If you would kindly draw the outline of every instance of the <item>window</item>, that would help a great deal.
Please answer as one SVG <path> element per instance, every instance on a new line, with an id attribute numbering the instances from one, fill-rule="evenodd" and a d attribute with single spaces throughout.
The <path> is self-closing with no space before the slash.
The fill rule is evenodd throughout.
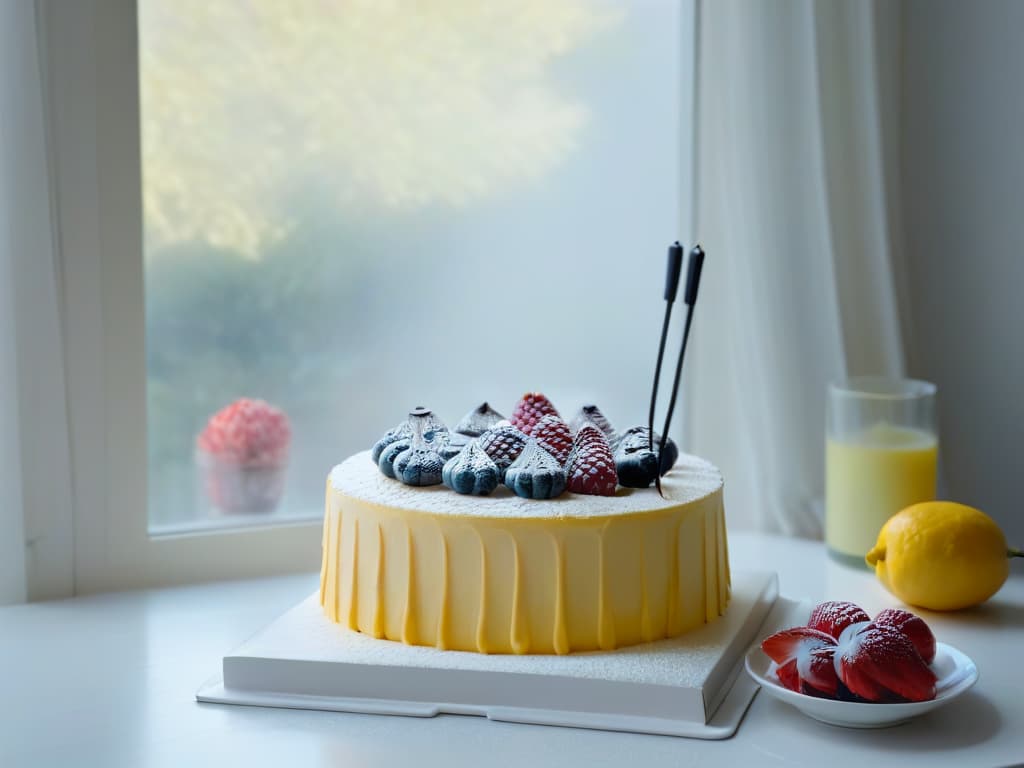
<path id="1" fill-rule="evenodd" d="M 279 515 L 315 518 L 321 514 L 323 476 L 334 462 L 369 445 L 409 407 L 424 402 L 453 422 L 483 398 L 508 409 L 523 388 L 560 389 L 567 404 L 579 396 L 598 398 L 621 418 L 641 421 L 659 307 L 643 305 L 657 296 L 662 248 L 678 231 L 682 202 L 679 104 L 683 44 L 679 5 L 652 2 L 462 3 L 187 3 L 141 0 L 139 7 L 144 218 L 145 222 L 150 526 L 155 531 L 196 524 L 196 515 L 215 514 L 220 525 L 262 520 L 223 513 L 269 508 L 278 469 L 217 466 L 205 489 L 194 461 L 196 437 L 212 413 L 242 396 L 263 398 L 287 413 L 293 439 Z M 646 257 L 649 268 L 633 270 L 628 265 Z"/>
<path id="2" fill-rule="evenodd" d="M 316 567 L 324 477 L 331 465 L 369 444 L 421 402 L 453 422 L 484 399 L 507 410 L 525 389 L 542 389 L 567 410 L 592 399 L 623 424 L 643 420 L 660 316 L 661 273 L 666 242 L 688 232 L 693 8 L 687 0 L 568 0 L 558 3 L 275 3 L 138 1 L 137 17 L 113 0 L 47 4 L 43 16 L 57 159 L 58 221 L 67 274 L 69 381 L 76 483 L 75 548 L 79 591 Z M 211 414 L 242 396 L 266 400 L 287 414 L 291 436 L 281 502 L 247 514 L 217 509 L 197 460 L 197 438 Z"/>

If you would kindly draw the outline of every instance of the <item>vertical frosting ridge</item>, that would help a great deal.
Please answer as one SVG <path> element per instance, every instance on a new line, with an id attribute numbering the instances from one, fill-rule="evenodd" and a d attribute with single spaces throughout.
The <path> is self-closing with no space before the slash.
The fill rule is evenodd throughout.
<path id="1" fill-rule="evenodd" d="M 598 633 L 598 647 L 604 650 L 613 650 L 616 646 L 614 619 L 607 582 L 609 577 L 610 568 L 606 567 L 608 531 L 610 525 L 606 523 L 601 529 L 599 534 L 598 563 L 598 582 L 599 586 L 597 615 Z"/>
<path id="2" fill-rule="evenodd" d="M 567 654 L 570 650 L 567 625 L 565 615 L 565 572 L 564 543 L 560 537 L 552 532 L 551 539 L 554 550 L 555 560 L 556 586 L 554 612 L 554 629 L 552 639 L 553 650 L 557 654 Z"/>
<path id="3" fill-rule="evenodd" d="M 440 533 L 441 555 L 440 574 L 441 586 L 438 610 L 437 633 L 435 644 L 437 648 L 444 650 L 449 648 L 448 624 L 449 610 L 449 594 L 450 590 L 449 577 L 449 542 L 443 531 Z"/>
<path id="4" fill-rule="evenodd" d="M 386 593 L 385 582 L 385 539 L 382 525 L 378 522 L 377 529 L 377 551 L 374 610 L 371 634 L 376 638 L 382 638 L 385 634 L 385 597 Z"/>
<path id="5" fill-rule="evenodd" d="M 407 523 L 404 528 L 406 535 L 406 553 L 407 579 L 405 593 L 406 599 L 402 626 L 401 641 L 408 645 L 418 645 L 418 629 L 416 619 L 416 584 L 413 540 L 411 528 Z"/>
<path id="6" fill-rule="evenodd" d="M 353 540 L 352 559 L 350 567 L 351 575 L 349 602 L 348 625 L 350 629 L 358 630 L 358 587 L 359 535 L 359 518 L 355 517 L 353 521 Z"/>
<path id="7" fill-rule="evenodd" d="M 523 568 L 519 543 L 515 537 L 511 535 L 514 570 L 512 585 L 512 610 L 510 632 L 510 643 L 513 652 L 517 654 L 527 654 L 530 650 L 530 636 L 527 616 L 525 614 L 525 598 L 523 584 Z"/>
<path id="8" fill-rule="evenodd" d="M 585 520 L 522 521 L 452 518 L 393 508 L 347 497 L 335 489 L 329 493 L 321 541 L 320 601 L 325 615 L 332 621 L 379 638 L 482 653 L 565 653 L 601 650 L 678 635 L 716 619 L 727 609 L 731 591 L 724 509 L 720 493 L 697 502 L 644 515 Z"/>
<path id="9" fill-rule="evenodd" d="M 487 550 L 483 536 L 480 530 L 474 526 L 473 529 L 479 543 L 480 565 L 479 596 L 480 595 L 477 618 L 476 637 L 476 650 L 481 653 L 489 653 L 489 643 L 487 637 L 487 625 L 488 617 L 487 604 L 488 582 L 488 563 Z"/>
<path id="10" fill-rule="evenodd" d="M 679 562 L 680 552 L 680 539 L 682 522 L 678 521 L 672 524 L 669 545 L 670 560 L 666 623 L 666 637 L 672 637 L 681 632 L 682 616 L 682 611 L 680 603 L 681 597 L 679 586 L 680 574 Z"/>
<path id="11" fill-rule="evenodd" d="M 328 566 L 333 564 L 335 558 L 329 558 L 329 550 L 328 546 L 329 536 L 329 529 L 333 516 L 328 502 L 328 509 L 325 515 L 322 529 L 322 557 L 320 577 L 320 587 L 319 598 L 321 606 L 325 606 L 326 596 L 326 589 L 328 570 Z M 329 498 L 330 488 L 328 484 L 328 500 Z"/>

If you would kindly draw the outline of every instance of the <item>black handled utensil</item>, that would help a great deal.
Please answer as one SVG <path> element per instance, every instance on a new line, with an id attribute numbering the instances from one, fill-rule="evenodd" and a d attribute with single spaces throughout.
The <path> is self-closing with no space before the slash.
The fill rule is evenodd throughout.
<path id="1" fill-rule="evenodd" d="M 689 255 L 687 280 L 684 292 L 684 302 L 687 307 L 685 323 L 679 355 L 677 361 L 668 409 L 658 448 L 659 472 L 656 476 L 656 485 L 659 495 L 663 495 L 660 480 L 661 475 L 660 468 L 661 457 L 668 439 L 668 433 L 677 398 L 689 334 L 691 328 L 694 308 L 697 300 L 699 285 L 705 254 L 700 245 L 696 245 Z M 664 345 L 664 338 L 668 323 L 663 331 L 662 349 Z M 651 421 L 653 424 L 653 395 L 652 397 Z M 659 371 L 661 362 L 659 355 Z"/>
<path id="2" fill-rule="evenodd" d="M 666 279 L 664 293 L 664 298 L 666 303 L 650 402 L 648 428 L 648 449 L 653 451 L 653 427 L 657 395 L 659 387 L 661 370 L 673 306 L 677 296 L 683 258 L 683 248 L 677 240 L 668 249 Z"/>

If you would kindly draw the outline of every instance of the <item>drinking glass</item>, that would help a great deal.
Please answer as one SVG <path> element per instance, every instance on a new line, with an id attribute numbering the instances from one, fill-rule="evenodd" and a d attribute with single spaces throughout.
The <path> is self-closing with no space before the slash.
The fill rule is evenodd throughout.
<path id="1" fill-rule="evenodd" d="M 907 506 L 936 498 L 937 441 L 935 417 L 936 385 L 925 381 L 879 377 L 856 377 L 829 385 L 827 410 L 825 534 L 829 554 L 839 561 L 866 567 L 864 556 L 875 543 L 880 529 L 889 518 Z"/>

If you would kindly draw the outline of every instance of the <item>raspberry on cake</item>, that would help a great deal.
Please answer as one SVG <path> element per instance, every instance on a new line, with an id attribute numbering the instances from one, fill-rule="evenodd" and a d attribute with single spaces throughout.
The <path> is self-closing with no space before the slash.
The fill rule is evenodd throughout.
<path id="1" fill-rule="evenodd" d="M 519 429 L 528 436 L 532 436 L 536 427 L 543 417 L 550 415 L 559 417 L 559 413 L 545 395 L 538 392 L 524 394 L 516 405 L 510 418 L 511 424 Z"/>

